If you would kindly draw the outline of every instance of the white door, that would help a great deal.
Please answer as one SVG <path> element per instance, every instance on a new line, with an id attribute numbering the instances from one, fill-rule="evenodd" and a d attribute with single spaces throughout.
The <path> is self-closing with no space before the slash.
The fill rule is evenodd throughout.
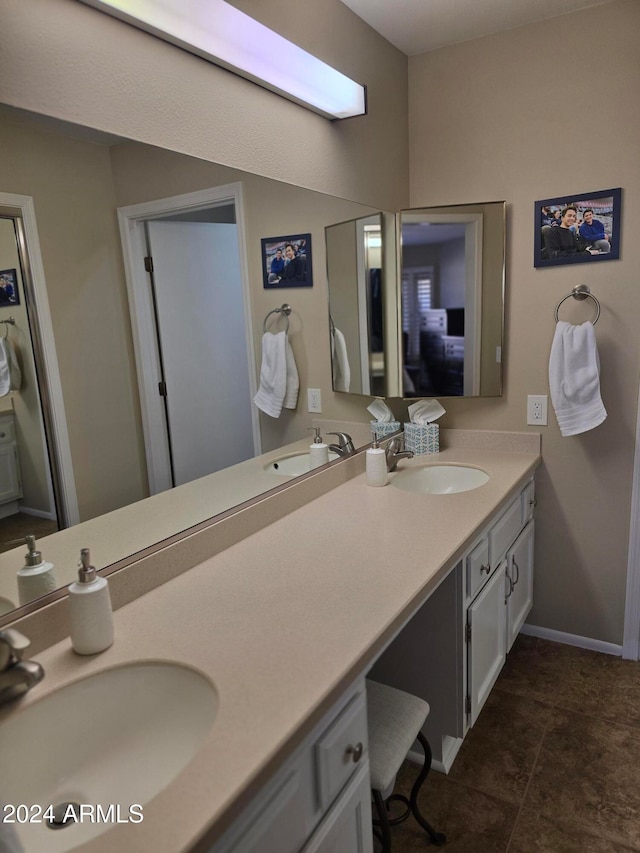
<path id="1" fill-rule="evenodd" d="M 248 359 L 236 224 L 148 221 L 147 228 L 150 250 L 153 259 L 157 322 L 166 391 L 167 414 L 175 485 L 180 485 L 254 456 Z"/>
<path id="2" fill-rule="evenodd" d="M 524 529 L 507 553 L 507 577 L 511 587 L 511 591 L 507 601 L 507 652 L 510 650 L 528 615 L 532 608 L 533 594 L 534 542 L 534 527 L 535 523 L 532 519 Z"/>

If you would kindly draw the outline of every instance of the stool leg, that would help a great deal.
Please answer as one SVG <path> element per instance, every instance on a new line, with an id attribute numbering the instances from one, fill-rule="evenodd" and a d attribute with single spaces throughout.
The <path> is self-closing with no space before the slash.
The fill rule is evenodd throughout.
<path id="1" fill-rule="evenodd" d="M 432 752 L 429 744 L 422 732 L 418 732 L 417 738 L 423 748 L 425 755 L 425 760 L 424 765 L 420 773 L 413 786 L 410 796 L 410 805 L 411 811 L 416 820 L 428 834 L 432 842 L 436 845 L 440 845 L 446 843 L 446 837 L 443 833 L 437 832 L 434 829 L 426 820 L 419 811 L 417 801 L 420 790 L 430 771 L 432 759 Z"/>
<path id="2" fill-rule="evenodd" d="M 378 820 L 374 822 L 381 830 L 376 834 L 382 844 L 382 853 L 390 853 L 391 849 L 391 834 L 386 805 L 379 791 L 373 789 L 372 793 L 378 816 Z"/>

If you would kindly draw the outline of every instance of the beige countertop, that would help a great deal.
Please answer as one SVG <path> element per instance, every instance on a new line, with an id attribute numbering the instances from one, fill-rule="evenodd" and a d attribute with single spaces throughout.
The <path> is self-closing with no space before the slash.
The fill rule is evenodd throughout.
<path id="1" fill-rule="evenodd" d="M 213 842 L 357 676 L 367 671 L 389 641 L 439 583 L 502 502 L 516 492 L 531 477 L 540 461 L 538 452 L 456 449 L 399 463 L 401 467 L 452 462 L 480 467 L 491 475 L 487 484 L 473 491 L 450 495 L 414 495 L 392 487 L 370 488 L 361 474 L 115 612 L 115 644 L 103 654 L 87 658 L 75 655 L 66 639 L 37 656 L 48 675 L 21 703 L 25 706 L 70 680 L 132 660 L 182 661 L 209 676 L 219 695 L 219 710 L 210 734 L 189 766 L 144 808 L 143 823 L 117 826 L 80 848 L 86 851 L 186 851 L 202 836 Z"/>

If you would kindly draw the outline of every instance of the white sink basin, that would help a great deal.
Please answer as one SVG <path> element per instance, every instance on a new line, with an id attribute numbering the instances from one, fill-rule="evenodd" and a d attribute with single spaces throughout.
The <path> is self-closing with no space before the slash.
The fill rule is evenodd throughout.
<path id="1" fill-rule="evenodd" d="M 464 492 L 478 488 L 488 482 L 489 476 L 486 472 L 480 469 L 461 465 L 439 464 L 432 464 L 423 466 L 403 469 L 392 475 L 390 481 L 393 486 L 417 494 L 448 494 Z"/>
<path id="2" fill-rule="evenodd" d="M 311 471 L 310 456 L 309 452 L 303 453 L 296 453 L 284 456 L 272 461 L 263 467 L 265 471 L 285 476 L 297 476 Z M 339 458 L 338 454 L 329 451 L 329 462 Z"/>
<path id="3" fill-rule="evenodd" d="M 213 726 L 218 705 L 217 691 L 203 675 L 183 665 L 158 662 L 138 662 L 101 672 L 72 683 L 20 711 L 16 705 L 16 712 L 0 725 L 0 750 L 2 769 L 0 780 L 0 803 L 51 805 L 68 803 L 100 805 L 105 813 L 110 805 L 119 806 L 120 821 L 138 819 L 129 809 L 134 803 L 143 807 L 181 772 L 196 753 Z M 21 823 L 14 827 L 25 851 L 31 853 L 68 851 L 117 825 L 117 810 L 108 821 L 87 819 L 52 831 L 44 818 L 42 823 Z"/>

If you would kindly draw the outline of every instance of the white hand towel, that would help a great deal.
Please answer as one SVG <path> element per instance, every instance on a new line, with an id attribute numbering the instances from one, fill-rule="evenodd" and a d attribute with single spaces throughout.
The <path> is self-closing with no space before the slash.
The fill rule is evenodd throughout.
<path id="1" fill-rule="evenodd" d="M 12 342 L 7 338 L 0 336 L 0 396 L 6 396 L 11 390 L 18 390 L 21 386 L 22 377 L 15 349 Z"/>
<path id="2" fill-rule="evenodd" d="M 605 420 L 607 414 L 600 395 L 599 374 L 599 361 L 593 324 L 589 321 L 577 326 L 563 321 L 558 320 L 552 344 L 549 363 L 549 380 L 551 399 L 562 436 L 572 436 L 595 428 Z"/>
<path id="3" fill-rule="evenodd" d="M 350 368 L 347 351 L 346 340 L 343 333 L 338 329 L 334 327 L 332 335 L 332 344 L 334 391 L 350 392 Z"/>
<path id="4" fill-rule="evenodd" d="M 276 334 L 267 332 L 262 337 L 262 358 L 259 389 L 254 397 L 254 403 L 259 409 L 272 417 L 276 418 L 280 416 L 284 401 L 287 387 L 287 377 L 286 334 L 284 331 Z"/>
<path id="5" fill-rule="evenodd" d="M 286 372 L 286 385 L 284 401 L 284 408 L 291 409 L 295 409 L 297 405 L 298 394 L 299 390 L 299 377 L 292 348 L 286 336 L 285 350 Z"/>

